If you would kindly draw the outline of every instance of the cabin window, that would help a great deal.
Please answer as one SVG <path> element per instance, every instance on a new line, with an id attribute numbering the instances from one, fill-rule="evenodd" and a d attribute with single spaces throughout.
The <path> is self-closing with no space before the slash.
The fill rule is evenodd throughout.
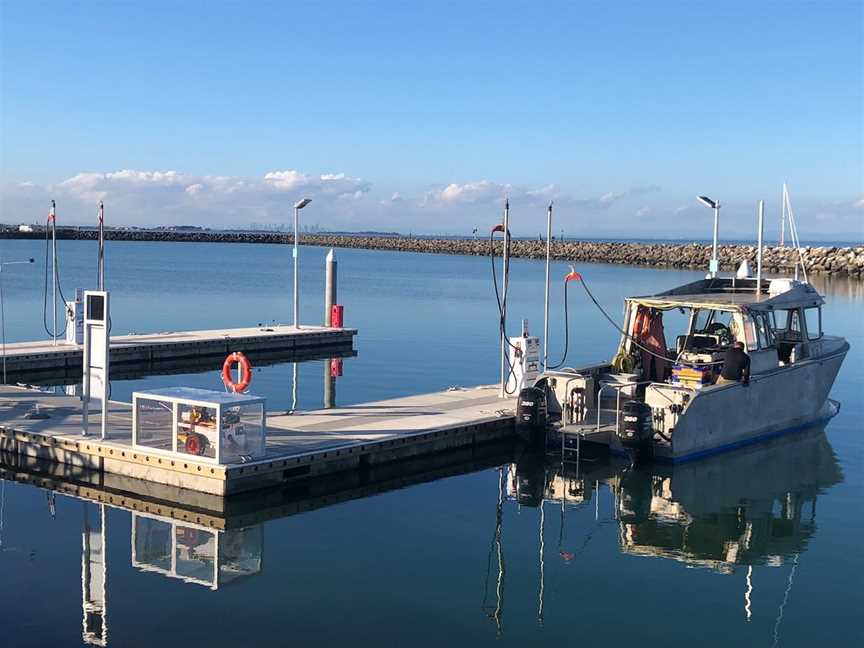
<path id="1" fill-rule="evenodd" d="M 800 340 L 802 336 L 801 316 L 799 310 L 795 310 L 789 311 L 788 322 L 786 329 L 788 338 L 792 339 Z"/>
<path id="2" fill-rule="evenodd" d="M 765 349 L 770 348 L 773 344 L 773 333 L 767 313 L 756 313 L 754 319 L 760 348 Z"/>
<path id="3" fill-rule="evenodd" d="M 821 322 L 821 308 L 817 307 L 813 307 L 804 309 L 807 332 L 809 340 L 816 340 L 822 337 Z"/>
<path id="4" fill-rule="evenodd" d="M 747 316 L 743 316 L 743 326 L 746 348 L 749 350 L 757 350 L 757 327 L 752 319 Z"/>
<path id="5" fill-rule="evenodd" d="M 697 310 L 694 317 L 692 330 L 695 332 L 702 332 L 706 331 L 708 326 L 711 321 L 714 314 L 714 310 Z"/>

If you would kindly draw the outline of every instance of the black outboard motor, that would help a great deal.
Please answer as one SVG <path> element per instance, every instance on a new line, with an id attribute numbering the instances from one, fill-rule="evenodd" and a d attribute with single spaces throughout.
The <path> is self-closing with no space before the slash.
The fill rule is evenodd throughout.
<path id="1" fill-rule="evenodd" d="M 528 387 L 521 390 L 517 398 L 516 417 L 516 434 L 523 440 L 531 444 L 537 444 L 545 441 L 545 432 L 547 421 L 547 408 L 545 391 L 538 387 Z"/>
<path id="2" fill-rule="evenodd" d="M 650 458 L 653 454 L 653 431 L 652 410 L 650 406 L 640 401 L 628 401 L 623 405 L 619 420 L 617 435 L 619 441 L 626 450 L 634 463 L 640 460 Z"/>

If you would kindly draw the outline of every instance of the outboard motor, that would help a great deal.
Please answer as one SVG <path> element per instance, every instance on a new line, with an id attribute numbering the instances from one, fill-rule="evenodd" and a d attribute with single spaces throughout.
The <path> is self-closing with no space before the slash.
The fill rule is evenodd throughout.
<path id="1" fill-rule="evenodd" d="M 538 387 L 530 387 L 521 389 L 517 398 L 516 417 L 516 434 L 523 440 L 531 444 L 536 444 L 545 440 L 545 432 L 547 420 L 547 411 L 545 390 Z"/>
<path id="2" fill-rule="evenodd" d="M 653 431 L 652 410 L 650 406 L 640 401 L 627 401 L 622 408 L 617 435 L 619 441 L 628 453 L 633 463 L 645 458 L 653 457 Z"/>

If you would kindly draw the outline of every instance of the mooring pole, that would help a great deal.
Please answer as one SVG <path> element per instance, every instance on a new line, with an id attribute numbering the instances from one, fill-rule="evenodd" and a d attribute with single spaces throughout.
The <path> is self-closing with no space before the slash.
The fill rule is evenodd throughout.
<path id="1" fill-rule="evenodd" d="M 326 327 L 332 326 L 332 307 L 337 301 L 337 264 L 335 257 L 334 250 L 330 249 L 326 257 L 325 266 L 325 293 L 324 298 L 325 304 L 324 323 Z"/>
<path id="2" fill-rule="evenodd" d="M 503 221 L 504 233 L 504 242 L 502 268 L 502 304 L 500 328 L 501 344 L 501 384 L 499 397 L 503 398 L 506 397 L 506 386 L 509 376 L 507 370 L 507 347 L 508 341 L 506 338 L 506 311 L 508 287 L 509 261 L 510 236 L 509 229 L 509 199 L 505 199 L 505 204 Z"/>
<path id="3" fill-rule="evenodd" d="M 764 222 L 764 201 L 760 200 L 758 204 L 758 241 L 757 264 L 757 273 L 756 292 L 757 296 L 761 295 L 762 268 L 763 250 Z"/>
<path id="4" fill-rule="evenodd" d="M 545 273 L 544 321 L 544 355 L 543 364 L 544 372 L 547 368 L 548 362 L 549 319 L 549 300 L 550 278 L 551 248 L 552 216 L 553 202 L 549 203 L 547 214 L 546 262 Z"/>
<path id="5" fill-rule="evenodd" d="M 333 359 L 328 359 L 324 361 L 324 402 L 323 400 L 324 409 L 331 409 L 335 407 L 335 392 L 336 378 L 332 369 Z"/>
<path id="6" fill-rule="evenodd" d="M 98 221 L 98 259 L 97 270 L 98 274 L 97 281 L 97 290 L 101 291 L 105 291 L 104 272 L 104 252 L 105 248 L 104 229 L 104 205 L 101 200 L 99 204 Z"/>
<path id="7" fill-rule="evenodd" d="M 53 323 L 52 344 L 57 346 L 57 319 L 56 304 L 57 278 L 56 273 L 57 269 L 56 248 L 56 202 L 52 200 L 48 219 L 52 232 L 52 313 Z"/>

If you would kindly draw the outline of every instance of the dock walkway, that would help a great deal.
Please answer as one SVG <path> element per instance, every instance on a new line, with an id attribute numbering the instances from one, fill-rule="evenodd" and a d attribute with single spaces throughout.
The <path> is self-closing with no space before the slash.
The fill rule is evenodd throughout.
<path id="1" fill-rule="evenodd" d="M 278 354 L 286 361 L 307 359 L 311 356 L 320 358 L 343 355 L 352 348 L 357 329 L 304 326 L 298 329 L 292 326 L 273 325 L 260 327 L 150 333 L 111 336 L 110 361 L 113 367 L 133 368 L 150 370 L 200 362 L 202 358 L 224 358 L 229 352 L 238 351 L 248 354 Z M 60 341 L 55 346 L 50 340 L 42 341 L 10 343 L 5 346 L 5 359 L 8 382 L 34 382 L 54 378 L 74 377 L 81 379 L 83 349 L 81 345 L 67 344 Z"/>
<path id="2" fill-rule="evenodd" d="M 497 387 L 459 389 L 325 410 L 267 415 L 266 457 L 245 463 L 215 464 L 131 446 L 132 417 L 131 404 L 110 402 L 108 414 L 108 438 L 103 441 L 96 436 L 82 436 L 81 404 L 76 398 L 50 392 L 0 385 L 0 451 L 13 453 L 217 495 L 249 491 L 290 481 L 348 470 L 360 470 L 378 464 L 510 437 L 513 432 L 513 399 L 499 400 Z M 96 417 L 91 414 L 91 429 L 97 429 Z M 36 411 L 50 418 L 31 418 Z"/>

